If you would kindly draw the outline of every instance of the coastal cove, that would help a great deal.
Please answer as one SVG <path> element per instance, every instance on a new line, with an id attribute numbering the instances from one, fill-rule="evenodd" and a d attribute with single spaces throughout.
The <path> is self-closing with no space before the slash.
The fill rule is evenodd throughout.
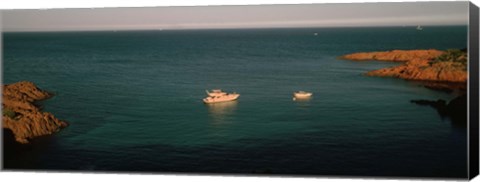
<path id="1" fill-rule="evenodd" d="M 426 88 L 421 84 L 396 78 L 365 76 L 366 72 L 404 64 L 395 62 L 337 60 L 339 56 L 357 52 L 427 49 L 464 49 L 467 45 L 467 26 L 426 27 L 421 32 L 412 27 L 259 29 L 227 30 L 198 30 L 61 32 L 4 33 L 4 85 L 24 80 L 31 81 L 43 89 L 53 92 L 56 96 L 40 102 L 43 110 L 67 121 L 70 125 L 55 134 L 34 139 L 25 145 L 10 144 L 5 146 L 4 167 L 10 170 L 18 169 L 137 172 L 254 173 L 313 175 L 347 175 L 437 177 L 461 178 L 466 176 L 466 128 L 452 124 L 449 118 L 441 117 L 436 109 L 415 104 L 410 100 L 453 100 L 457 95 Z M 216 88 L 241 93 L 238 101 L 211 105 L 204 105 L 205 90 Z M 292 101 L 292 92 L 304 90 L 315 93 L 309 101 Z"/>
<path id="2" fill-rule="evenodd" d="M 365 52 L 349 54 L 339 57 L 342 59 L 357 61 L 375 60 L 379 61 L 398 62 L 404 62 L 404 64 L 391 67 L 373 70 L 364 74 L 368 76 L 385 77 L 393 77 L 411 81 L 415 81 L 426 88 L 452 93 L 458 96 L 450 101 L 439 99 L 435 101 L 425 100 L 411 100 L 411 102 L 420 105 L 430 106 L 436 109 L 442 118 L 449 117 L 454 125 L 465 127 L 467 126 L 467 98 L 466 94 L 468 72 L 467 71 L 467 54 L 466 50 L 451 49 L 444 51 L 430 49 L 432 50 L 396 50 L 380 52 Z"/>

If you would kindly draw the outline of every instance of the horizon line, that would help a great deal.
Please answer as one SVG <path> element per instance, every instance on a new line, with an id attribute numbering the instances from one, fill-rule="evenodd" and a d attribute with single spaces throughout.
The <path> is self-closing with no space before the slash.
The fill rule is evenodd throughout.
<path id="1" fill-rule="evenodd" d="M 216 27 L 202 28 L 157 28 L 135 29 L 102 29 L 70 30 L 13 30 L 15 31 L 9 30 L 0 30 L 3 33 L 32 33 L 39 32 L 37 33 L 44 32 L 110 32 L 140 31 L 180 31 L 185 30 L 183 31 L 194 30 L 237 30 L 260 29 L 295 29 L 324 28 L 378 28 L 401 27 L 413 27 L 417 26 L 428 27 L 435 27 L 458 26 L 469 26 L 469 24 L 459 24 L 437 25 L 415 25 L 411 24 L 409 25 L 383 25 L 379 26 L 377 25 L 355 26 L 316 26 L 294 27 L 237 27 L 233 28 L 225 27 L 220 27 L 214 28 Z"/>

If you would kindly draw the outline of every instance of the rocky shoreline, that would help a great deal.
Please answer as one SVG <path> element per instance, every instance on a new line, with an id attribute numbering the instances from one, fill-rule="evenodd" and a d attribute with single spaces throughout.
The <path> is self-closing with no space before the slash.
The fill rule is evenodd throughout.
<path id="1" fill-rule="evenodd" d="M 24 81 L 11 84 L 3 85 L 2 117 L 2 125 L 4 130 L 6 129 L 12 132 L 17 142 L 22 143 L 29 143 L 29 139 L 32 139 L 36 137 L 47 135 L 60 131 L 60 129 L 67 127 L 68 123 L 57 118 L 53 114 L 46 112 L 42 112 L 40 108 L 34 104 L 37 101 L 47 99 L 53 96 L 53 95 L 36 87 L 32 82 Z"/>
<path id="2" fill-rule="evenodd" d="M 364 73 L 368 76 L 389 77 L 394 77 L 409 80 L 421 81 L 421 84 L 429 88 L 440 90 L 447 90 L 451 91 L 456 90 L 465 90 L 467 82 L 467 75 L 466 53 L 459 50 L 451 50 L 443 51 L 432 49 L 428 50 L 398 50 L 379 52 L 363 52 L 350 54 L 342 56 L 339 58 L 349 60 L 358 61 L 375 60 L 380 61 L 403 62 L 404 64 L 392 67 L 375 70 Z"/>
<path id="3" fill-rule="evenodd" d="M 448 102 L 444 100 L 440 99 L 435 101 L 429 100 L 411 100 L 410 102 L 414 103 L 418 105 L 427 106 L 429 106 L 437 110 L 438 114 L 443 118 L 447 117 L 451 119 L 453 125 L 462 127 L 466 127 L 467 123 L 467 98 L 466 93 L 462 95 L 457 97 Z"/>
<path id="4" fill-rule="evenodd" d="M 467 122 L 467 98 L 466 94 L 468 73 L 467 70 L 467 56 L 466 51 L 458 50 L 451 50 L 443 51 L 431 49 L 429 50 L 397 50 L 381 52 L 367 52 L 355 53 L 342 56 L 339 58 L 348 60 L 359 61 L 373 60 L 380 61 L 403 62 L 404 64 L 387 68 L 380 69 L 367 72 L 364 74 L 368 76 L 387 77 L 394 77 L 417 82 L 427 88 L 448 92 L 457 91 L 458 96 L 450 101 L 440 100 L 433 101 L 431 100 L 411 100 L 410 102 L 420 105 L 434 107 L 442 118 L 447 117 L 451 119 L 453 125 L 463 127 L 465 127 Z"/>

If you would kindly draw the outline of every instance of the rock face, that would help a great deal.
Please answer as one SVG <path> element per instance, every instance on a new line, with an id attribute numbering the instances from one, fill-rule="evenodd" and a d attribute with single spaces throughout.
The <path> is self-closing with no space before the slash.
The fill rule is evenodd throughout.
<path id="1" fill-rule="evenodd" d="M 381 52 L 363 52 L 350 54 L 342 56 L 341 57 L 342 59 L 355 60 L 374 60 L 385 61 L 402 62 L 409 61 L 415 59 L 427 60 L 431 60 L 443 54 L 445 52 L 433 49 L 429 49 L 431 50 L 396 50 Z"/>
<path id="2" fill-rule="evenodd" d="M 48 135 L 58 131 L 63 128 L 69 125 L 65 122 L 58 119 L 50 113 L 41 111 L 38 107 L 34 105 L 35 101 L 46 99 L 52 96 L 52 95 L 36 87 L 33 83 L 25 81 L 4 85 L 3 90 L 3 94 L 2 109 L 3 113 L 2 120 L 3 128 L 11 130 L 14 135 L 17 142 L 24 143 L 28 143 L 28 140 L 39 136 Z"/>
<path id="3" fill-rule="evenodd" d="M 371 71 L 365 74 L 369 76 L 390 77 L 395 77 L 409 80 L 426 81 L 425 85 L 430 88 L 447 89 L 463 89 L 466 87 L 467 77 L 467 67 L 466 62 L 451 60 L 443 61 L 435 60 L 439 57 L 445 54 L 447 52 L 436 50 L 393 50 L 395 51 L 356 53 L 343 56 L 340 58 L 358 61 L 363 60 L 376 60 L 383 61 L 406 62 L 404 64 L 397 66 Z"/>
<path id="4" fill-rule="evenodd" d="M 411 80 L 435 81 L 452 82 L 466 82 L 467 78 L 466 65 L 458 62 L 440 62 L 418 59 L 414 59 L 409 61 L 402 65 L 398 66 L 371 71 L 365 74 L 369 76 L 383 76 L 394 77 Z"/>

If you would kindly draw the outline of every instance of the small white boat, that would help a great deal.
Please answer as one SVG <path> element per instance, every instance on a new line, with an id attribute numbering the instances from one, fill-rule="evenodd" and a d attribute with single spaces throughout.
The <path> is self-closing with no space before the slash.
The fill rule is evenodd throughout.
<path id="1" fill-rule="evenodd" d="M 295 99 L 296 98 L 308 98 L 312 96 L 312 93 L 311 92 L 299 91 L 298 92 L 294 92 L 293 94 Z"/>
<path id="2" fill-rule="evenodd" d="M 420 31 L 423 30 L 423 29 L 419 24 L 416 29 Z"/>
<path id="3" fill-rule="evenodd" d="M 203 101 L 203 102 L 208 104 L 213 103 L 225 102 L 232 101 L 236 100 L 241 95 L 234 92 L 235 93 L 228 93 L 224 92 L 219 89 L 215 89 L 210 92 L 206 90 L 208 97 L 204 98 Z"/>

